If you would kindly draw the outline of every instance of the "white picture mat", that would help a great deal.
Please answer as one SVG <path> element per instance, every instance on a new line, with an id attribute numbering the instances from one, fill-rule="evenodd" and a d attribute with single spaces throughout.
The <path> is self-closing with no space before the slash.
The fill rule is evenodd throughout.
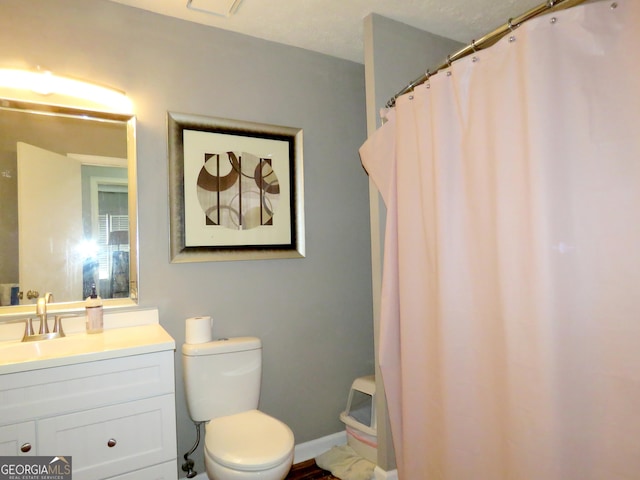
<path id="1" fill-rule="evenodd" d="M 184 189 L 185 247 L 264 245 L 287 245 L 291 243 L 291 206 L 290 190 L 291 182 L 289 142 L 278 140 L 184 129 L 183 134 L 184 164 Z M 265 225 L 247 230 L 232 230 L 224 227 L 205 224 L 204 215 L 197 196 L 197 179 L 207 153 L 225 153 L 230 151 L 250 153 L 258 157 L 271 159 L 273 169 L 279 181 L 280 189 L 279 206 L 273 217 L 273 225 Z"/>

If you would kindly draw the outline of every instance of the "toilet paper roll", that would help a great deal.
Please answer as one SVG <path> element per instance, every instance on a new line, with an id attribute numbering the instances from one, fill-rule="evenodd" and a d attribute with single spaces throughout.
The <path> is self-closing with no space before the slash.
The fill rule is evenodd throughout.
<path id="1" fill-rule="evenodd" d="M 200 316 L 198 317 L 193 317 L 186 319 L 185 343 L 190 344 L 206 343 L 212 341 L 212 316 Z"/>

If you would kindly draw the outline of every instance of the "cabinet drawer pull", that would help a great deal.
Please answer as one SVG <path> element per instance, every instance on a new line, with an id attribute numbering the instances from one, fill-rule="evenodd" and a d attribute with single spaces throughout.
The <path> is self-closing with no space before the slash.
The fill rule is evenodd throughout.
<path id="1" fill-rule="evenodd" d="M 112 438 L 108 440 L 107 444 L 109 448 L 116 446 L 117 442 L 115 439 Z"/>
<path id="2" fill-rule="evenodd" d="M 30 443 L 25 443 L 20 447 L 21 452 L 26 453 L 30 451 L 32 447 Z"/>

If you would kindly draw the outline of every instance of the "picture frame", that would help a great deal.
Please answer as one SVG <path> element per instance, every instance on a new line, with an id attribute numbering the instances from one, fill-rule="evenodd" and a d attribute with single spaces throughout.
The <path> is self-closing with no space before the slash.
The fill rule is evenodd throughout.
<path id="1" fill-rule="evenodd" d="M 167 112 L 168 138 L 170 216 L 170 263 L 298 258 L 305 257 L 303 165 L 303 130 L 298 128 L 173 112 Z"/>

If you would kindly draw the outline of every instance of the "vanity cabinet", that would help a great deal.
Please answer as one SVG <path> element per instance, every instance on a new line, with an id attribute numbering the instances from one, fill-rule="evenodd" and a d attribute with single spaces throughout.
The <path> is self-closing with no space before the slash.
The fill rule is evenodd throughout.
<path id="1" fill-rule="evenodd" d="M 167 350 L 6 374 L 0 377 L 0 456 L 23 455 L 72 456 L 73 480 L 117 479 L 122 480 L 173 480 L 177 479 L 174 373 L 174 350 Z"/>
<path id="2" fill-rule="evenodd" d="M 0 426 L 0 457 L 6 456 L 31 455 L 35 455 L 35 449 L 33 445 L 36 437 L 35 422 L 32 421 L 9 425 Z"/>

